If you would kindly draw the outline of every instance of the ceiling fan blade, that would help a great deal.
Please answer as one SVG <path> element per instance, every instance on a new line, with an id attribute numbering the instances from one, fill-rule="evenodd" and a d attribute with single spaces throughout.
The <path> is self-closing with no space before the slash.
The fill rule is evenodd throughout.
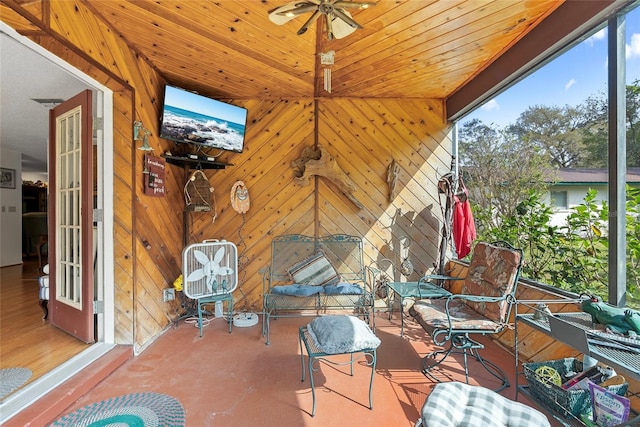
<path id="1" fill-rule="evenodd" d="M 326 26 L 327 36 L 329 40 L 333 40 L 334 38 L 332 21 L 334 20 L 333 14 L 326 14 L 325 17 Z"/>
<path id="2" fill-rule="evenodd" d="M 288 22 L 293 19 L 296 15 L 288 16 L 287 17 L 286 13 L 295 9 L 300 2 L 292 2 L 269 11 L 269 16 L 268 14 L 270 20 L 278 25 L 282 25 Z"/>
<path id="3" fill-rule="evenodd" d="M 298 31 L 297 34 L 300 35 L 304 34 L 307 31 L 308 27 L 312 24 L 318 19 L 321 14 L 320 10 L 316 10 L 313 14 Z"/>
<path id="4" fill-rule="evenodd" d="M 342 1 L 339 0 L 333 3 L 334 8 L 348 8 L 365 9 L 372 6 L 376 5 L 376 3 L 370 2 L 360 2 Z"/>
<path id="5" fill-rule="evenodd" d="M 286 11 L 277 12 L 281 15 L 292 16 L 297 16 L 305 13 L 312 12 L 318 9 L 318 5 L 310 3 L 305 3 L 307 4 L 297 6 L 296 8 Z"/>
<path id="6" fill-rule="evenodd" d="M 336 16 L 334 16 L 332 20 L 332 24 L 333 36 L 336 39 L 341 39 L 351 34 L 357 30 L 346 22 Z"/>
<path id="7" fill-rule="evenodd" d="M 339 18 L 345 22 L 350 26 L 355 29 L 362 29 L 363 27 L 352 19 L 349 13 L 340 9 L 334 9 L 333 13 Z"/>

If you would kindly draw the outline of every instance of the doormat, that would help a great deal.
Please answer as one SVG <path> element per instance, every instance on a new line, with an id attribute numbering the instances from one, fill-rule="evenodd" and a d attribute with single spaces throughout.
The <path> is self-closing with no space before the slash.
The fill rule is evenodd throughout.
<path id="1" fill-rule="evenodd" d="M 0 370 L 0 399 L 2 399 L 26 383 L 32 377 L 32 371 L 27 368 L 22 368 L 6 368 Z"/>
<path id="2" fill-rule="evenodd" d="M 85 406 L 59 419 L 49 426 L 100 427 L 106 426 L 131 427 L 183 427 L 185 423 L 185 414 L 184 409 L 178 400 L 170 396 L 151 392 L 139 393 L 129 394 L 112 398 Z"/>

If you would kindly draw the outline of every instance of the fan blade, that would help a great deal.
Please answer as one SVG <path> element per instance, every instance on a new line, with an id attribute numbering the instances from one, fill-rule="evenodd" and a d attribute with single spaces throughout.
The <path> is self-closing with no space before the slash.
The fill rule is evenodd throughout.
<path id="1" fill-rule="evenodd" d="M 351 17 L 347 12 L 340 9 L 334 9 L 333 13 L 339 18 L 355 29 L 362 29 L 363 27 L 361 26 L 351 18 Z"/>
<path id="2" fill-rule="evenodd" d="M 203 265 L 207 264 L 209 261 L 209 260 L 208 256 L 204 253 L 198 250 L 194 250 L 194 256 L 199 263 Z"/>
<path id="3" fill-rule="evenodd" d="M 341 39 L 351 34 L 356 31 L 356 29 L 341 19 L 337 17 L 332 21 L 333 31 L 333 36 L 337 39 Z"/>
<path id="4" fill-rule="evenodd" d="M 197 281 L 205 277 L 205 274 L 204 269 L 198 269 L 190 273 L 186 279 L 187 282 Z"/>
<path id="5" fill-rule="evenodd" d="M 285 14 L 295 9 L 301 2 L 292 2 L 269 11 L 269 16 L 268 14 L 270 20 L 278 25 L 282 25 L 288 22 L 293 19 L 294 19 L 295 15 L 289 16 Z"/>
<path id="6" fill-rule="evenodd" d="M 213 260 L 214 264 L 218 265 L 222 259 L 224 255 L 224 247 L 223 249 L 222 247 L 218 249 L 214 255 L 214 256 Z"/>
<path id="7" fill-rule="evenodd" d="M 298 31 L 297 34 L 300 35 L 304 34 L 307 31 L 308 27 L 312 24 L 318 19 L 321 14 L 320 10 L 316 10 L 313 14 Z"/>
<path id="8" fill-rule="evenodd" d="M 329 40 L 333 40 L 334 39 L 332 22 L 334 18 L 332 14 L 329 14 L 325 15 L 326 26 L 327 36 Z"/>
<path id="9" fill-rule="evenodd" d="M 370 7 L 376 5 L 376 3 L 370 2 L 361 2 L 341 1 L 337 1 L 333 3 L 334 8 L 348 8 L 365 9 Z"/>
<path id="10" fill-rule="evenodd" d="M 307 4 L 299 6 L 291 10 L 278 12 L 279 15 L 285 15 L 288 17 L 294 17 L 305 13 L 312 12 L 318 9 L 318 6 L 314 4 Z"/>

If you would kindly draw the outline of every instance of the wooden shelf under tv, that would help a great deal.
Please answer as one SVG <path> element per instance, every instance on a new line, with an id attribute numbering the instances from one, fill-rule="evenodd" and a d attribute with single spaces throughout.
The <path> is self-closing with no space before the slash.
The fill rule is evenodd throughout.
<path id="1" fill-rule="evenodd" d="M 230 163 L 225 163 L 203 159 L 194 159 L 189 157 L 183 156 L 178 156 L 162 155 L 163 159 L 164 157 L 168 163 L 175 165 L 185 167 L 183 166 L 187 165 L 191 168 L 212 169 L 224 169 L 229 166 L 234 166 Z"/>

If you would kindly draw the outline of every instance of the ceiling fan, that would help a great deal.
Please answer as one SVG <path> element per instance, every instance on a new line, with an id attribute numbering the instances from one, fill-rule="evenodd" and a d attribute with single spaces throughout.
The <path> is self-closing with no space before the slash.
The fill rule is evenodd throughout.
<path id="1" fill-rule="evenodd" d="M 352 19 L 351 15 L 346 9 L 365 9 L 376 4 L 372 2 L 362 2 L 335 0 L 307 0 L 303 1 L 295 1 L 269 11 L 269 19 L 273 22 L 279 25 L 285 24 L 299 15 L 310 12 L 313 14 L 309 18 L 297 32 L 298 35 L 302 35 L 321 15 L 325 15 L 325 22 L 327 34 L 329 40 L 340 39 L 363 27 Z"/>

